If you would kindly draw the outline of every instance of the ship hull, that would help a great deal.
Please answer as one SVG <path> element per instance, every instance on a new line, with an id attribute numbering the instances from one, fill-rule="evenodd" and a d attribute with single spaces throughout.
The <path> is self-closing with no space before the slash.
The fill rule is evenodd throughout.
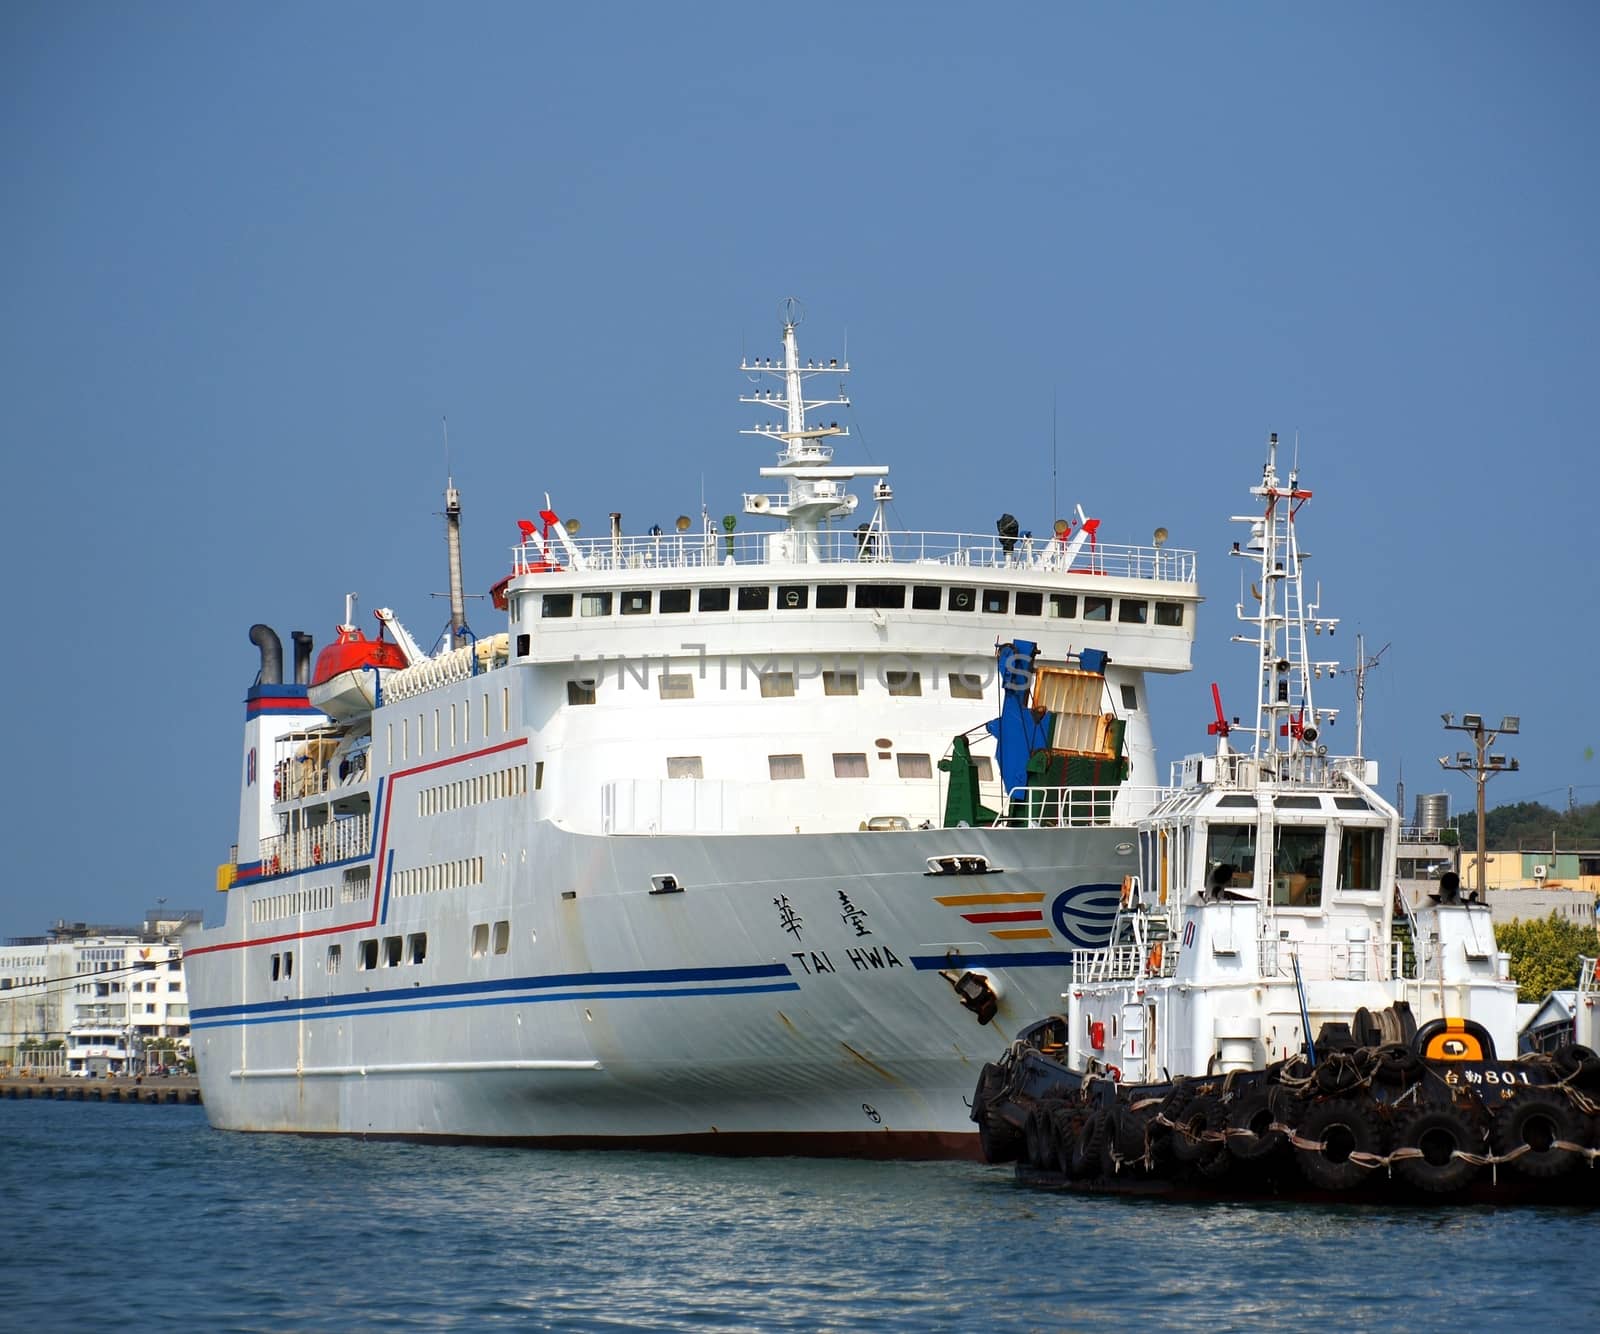
<path id="1" fill-rule="evenodd" d="M 202 1091 L 212 1124 L 236 1130 L 757 1153 L 843 1154 L 867 1157 L 975 1157 L 969 1099 L 979 1067 L 1024 1024 L 1061 1006 L 1072 950 L 1099 943 L 1133 851 L 1126 829 L 941 829 L 887 833 L 600 837 L 533 824 L 525 848 L 505 848 L 499 884 L 398 894 L 390 856 L 366 904 L 341 904 L 278 921 L 228 925 L 190 938 L 186 957 Z M 951 983 L 976 970 L 999 995 L 994 1021 L 984 1026 L 961 1002 Z M 336 864 L 281 878 L 286 889 L 340 886 L 344 868 Z M 929 874 L 927 859 L 952 856 L 989 874 Z M 358 967 L 369 939 L 383 958 L 377 968 Z M 409 961 L 421 935 L 425 957 Z"/>

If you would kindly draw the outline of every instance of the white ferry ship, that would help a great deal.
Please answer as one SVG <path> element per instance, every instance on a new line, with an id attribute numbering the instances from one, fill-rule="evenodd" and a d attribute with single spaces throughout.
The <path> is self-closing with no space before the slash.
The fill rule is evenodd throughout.
<path id="1" fill-rule="evenodd" d="M 312 669 L 311 637 L 297 632 L 291 681 L 274 631 L 254 626 L 262 670 L 246 697 L 238 846 L 218 876 L 227 918 L 185 942 L 194 1038 L 207 1114 L 219 1128 L 698 1150 L 902 1156 L 977 1155 L 968 1099 L 983 1058 L 1056 1000 L 1072 952 L 1104 944 L 1136 846 L 1130 824 L 1155 798 L 1147 675 L 1188 670 L 1198 593 L 1193 552 L 1107 543 L 1082 512 L 1036 539 L 1004 515 L 994 536 L 891 530 L 887 469 L 835 460 L 845 364 L 800 359 L 797 304 L 785 303 L 781 356 L 742 362 L 749 402 L 776 418 L 746 431 L 779 446 L 769 490 L 744 495 L 742 510 L 761 530 L 682 517 L 673 531 L 577 537 L 546 501 L 537 521 L 521 520 L 509 575 L 494 586 L 504 631 L 475 639 L 462 614 L 457 492 L 446 492 L 453 614 L 448 644 L 426 655 L 386 609 L 371 641 L 347 619 Z M 856 513 L 855 479 L 873 479 L 871 516 Z"/>

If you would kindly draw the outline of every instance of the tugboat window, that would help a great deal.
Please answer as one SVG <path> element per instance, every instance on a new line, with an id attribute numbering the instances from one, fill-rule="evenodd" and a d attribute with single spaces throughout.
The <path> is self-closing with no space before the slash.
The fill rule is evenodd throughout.
<path id="1" fill-rule="evenodd" d="M 1141 600 L 1120 599 L 1118 609 L 1118 619 L 1120 623 L 1143 624 L 1147 623 L 1149 608 L 1148 603 Z"/>
<path id="2" fill-rule="evenodd" d="M 1162 626 L 1181 627 L 1184 622 L 1184 608 L 1182 603 L 1158 601 L 1155 604 L 1155 624 Z"/>
<path id="3" fill-rule="evenodd" d="M 651 611 L 652 595 L 650 590 L 631 590 L 622 592 L 620 596 L 621 600 L 620 610 L 623 615 L 645 614 Z"/>
<path id="4" fill-rule="evenodd" d="M 919 610 L 939 610 L 941 605 L 941 589 L 936 586 L 914 586 L 912 590 L 912 608 Z"/>
<path id="5" fill-rule="evenodd" d="M 607 592 L 586 593 L 581 596 L 580 607 L 580 614 L 585 617 L 607 616 L 611 615 L 612 599 L 612 593 Z"/>
<path id="6" fill-rule="evenodd" d="M 1109 597 L 1085 596 L 1084 601 L 1083 619 L 1087 621 L 1100 622 L 1109 622 L 1112 602 Z"/>
<path id="7" fill-rule="evenodd" d="M 731 590 L 725 586 L 717 588 L 704 588 L 699 591 L 698 608 L 701 612 L 730 610 Z"/>
<path id="8" fill-rule="evenodd" d="M 781 609 L 803 609 L 807 608 L 809 588 L 803 584 L 798 586 L 778 586 L 777 607 Z"/>
<path id="9" fill-rule="evenodd" d="M 858 609 L 865 608 L 881 608 L 904 609 L 906 601 L 906 586 L 896 584 L 858 584 L 856 588 L 855 605 Z"/>
<path id="10" fill-rule="evenodd" d="M 690 589 L 664 589 L 660 591 L 659 600 L 659 611 L 665 614 L 686 613 L 690 611 Z"/>
<path id="11" fill-rule="evenodd" d="M 1248 889 L 1253 885 L 1256 854 L 1257 830 L 1254 825 L 1215 824 L 1210 826 L 1207 850 L 1207 884 L 1212 882 L 1213 873 L 1219 867 L 1225 866 L 1231 868 L 1231 873 L 1224 883 L 1225 888 Z"/>
<path id="12" fill-rule="evenodd" d="M 948 609 L 952 611 L 970 612 L 976 608 L 976 590 L 972 588 L 953 587 L 949 589 L 948 602 Z"/>
<path id="13" fill-rule="evenodd" d="M 1049 615 L 1051 619 L 1072 619 L 1077 617 L 1077 595 L 1071 594 L 1050 594 L 1050 608 Z"/>
<path id="14" fill-rule="evenodd" d="M 1008 591 L 987 589 L 983 593 L 982 607 L 984 612 L 994 614 L 1004 614 L 1008 612 L 1010 596 Z"/>
<path id="15" fill-rule="evenodd" d="M 769 609 L 771 588 L 764 586 L 741 586 L 738 590 L 738 609 L 742 611 Z"/>
<path id="16" fill-rule="evenodd" d="M 830 585 L 825 584 L 817 586 L 816 593 L 816 605 L 818 609 L 841 609 L 847 607 L 847 586 L 842 584 Z"/>
<path id="17" fill-rule="evenodd" d="M 1015 610 L 1016 615 L 1033 616 L 1041 616 L 1043 608 L 1043 594 L 1038 592 L 1020 591 L 1016 593 Z"/>
<path id="18" fill-rule="evenodd" d="M 1279 906 L 1310 907 L 1320 906 L 1321 897 L 1325 828 L 1320 825 L 1307 826 L 1279 826 L 1274 860 L 1274 904 Z"/>
<path id="19" fill-rule="evenodd" d="M 1342 831 L 1339 859 L 1338 884 L 1343 890 L 1378 890 L 1381 886 L 1380 881 L 1384 831 L 1380 828 L 1347 828 Z"/>
<path id="20" fill-rule="evenodd" d="M 573 595 L 569 593 L 559 593 L 557 594 L 544 594 L 542 600 L 542 616 L 547 618 L 554 617 L 568 617 L 572 616 L 573 600 Z"/>

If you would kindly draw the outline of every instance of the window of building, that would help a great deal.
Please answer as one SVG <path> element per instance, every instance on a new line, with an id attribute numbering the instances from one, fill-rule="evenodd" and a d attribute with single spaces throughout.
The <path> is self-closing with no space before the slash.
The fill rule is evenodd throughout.
<path id="1" fill-rule="evenodd" d="M 1083 620 L 1094 622 L 1109 622 L 1111 614 L 1112 599 L 1108 597 L 1092 596 L 1086 596 L 1083 600 Z"/>
<path id="2" fill-rule="evenodd" d="M 769 777 L 775 781 L 804 779 L 803 757 L 798 754 L 784 754 L 780 755 L 769 755 Z"/>
<path id="3" fill-rule="evenodd" d="M 731 603 L 731 589 L 724 587 L 700 588 L 698 596 L 698 609 L 702 612 L 719 612 L 729 610 Z"/>
<path id="4" fill-rule="evenodd" d="M 1123 707 L 1127 710 L 1136 710 L 1138 706 L 1137 693 L 1136 688 L 1130 684 L 1121 684 L 1120 689 L 1120 696 Z"/>
<path id="5" fill-rule="evenodd" d="M 952 698 L 973 699 L 982 699 L 984 692 L 982 675 L 974 673 L 951 672 L 948 676 L 949 691 Z"/>
<path id="6" fill-rule="evenodd" d="M 629 590 L 621 593 L 619 610 L 622 615 L 631 615 L 646 614 L 650 612 L 652 603 L 652 594 L 650 590 Z"/>
<path id="7" fill-rule="evenodd" d="M 612 594 L 608 591 L 592 592 L 582 594 L 580 600 L 580 615 L 586 617 L 610 616 L 612 608 Z"/>
<path id="8" fill-rule="evenodd" d="M 681 589 L 662 589 L 659 595 L 659 611 L 664 614 L 682 614 L 690 611 L 691 599 L 691 591 L 686 588 Z"/>
<path id="9" fill-rule="evenodd" d="M 884 675 L 885 684 L 890 695 L 895 696 L 909 697 L 921 695 L 920 673 L 914 671 L 887 671 Z"/>
<path id="10" fill-rule="evenodd" d="M 1137 624 L 1147 624 L 1149 613 L 1149 604 L 1143 600 L 1123 598 L 1119 600 L 1117 618 L 1120 623 Z"/>
<path id="11" fill-rule="evenodd" d="M 508 920 L 502 920 L 494 923 L 493 930 L 493 953 L 497 955 L 507 954 L 509 950 L 510 932 L 510 925 Z"/>
<path id="12" fill-rule="evenodd" d="M 425 960 L 427 952 L 427 936 L 425 932 L 410 934 L 407 938 L 406 952 L 409 962 L 414 965 L 421 964 Z"/>
<path id="13" fill-rule="evenodd" d="M 1156 601 L 1155 606 L 1155 624 L 1163 626 L 1182 626 L 1184 622 L 1184 605 L 1179 602 Z"/>
<path id="14" fill-rule="evenodd" d="M 763 671 L 759 676 L 761 697 L 766 698 L 794 697 L 795 692 L 795 678 L 793 672 Z"/>
<path id="15" fill-rule="evenodd" d="M 479 958 L 485 956 L 489 950 L 489 923 L 475 923 L 472 929 L 470 950 L 472 958 Z"/>
<path id="16" fill-rule="evenodd" d="M 699 756 L 668 756 L 666 762 L 668 779 L 703 779 L 703 758 Z"/>
<path id="17" fill-rule="evenodd" d="M 573 608 L 573 595 L 569 593 L 547 593 L 542 596 L 541 615 L 546 618 L 559 617 L 571 617 Z"/>
<path id="18" fill-rule="evenodd" d="M 737 606 L 739 611 L 765 610 L 769 608 L 771 588 L 764 586 L 740 586 L 737 591 Z"/>
<path id="19" fill-rule="evenodd" d="M 567 685 L 567 697 L 569 705 L 593 705 L 596 701 L 596 682 L 592 680 L 568 680 Z"/>
<path id="20" fill-rule="evenodd" d="M 1009 611 L 1010 596 L 1008 591 L 1000 590 L 984 589 L 982 597 L 982 608 L 985 613 L 1005 614 Z"/>
<path id="21" fill-rule="evenodd" d="M 372 970 L 378 968 L 378 942 L 374 937 L 359 942 L 358 949 L 358 961 L 357 965 L 359 970 Z"/>
<path id="22" fill-rule="evenodd" d="M 857 584 L 855 591 L 855 605 L 858 609 L 867 608 L 882 608 L 903 609 L 906 603 L 906 586 L 899 584 Z"/>
<path id="23" fill-rule="evenodd" d="M 834 777 L 839 778 L 864 778 L 868 776 L 866 753 L 833 753 Z"/>
<path id="24" fill-rule="evenodd" d="M 336 974 L 342 969 L 342 944 L 334 943 L 327 946 L 327 954 L 326 969 L 329 974 Z"/>
<path id="25" fill-rule="evenodd" d="M 841 609 L 847 607 L 847 586 L 842 584 L 826 584 L 816 587 L 816 608 L 821 609 Z"/>
<path id="26" fill-rule="evenodd" d="M 658 696 L 663 699 L 688 699 L 694 697 L 694 684 L 692 675 L 686 673 L 680 674 L 670 674 L 664 673 L 658 677 Z"/>
<path id="27" fill-rule="evenodd" d="M 776 604 L 779 609 L 805 609 L 808 604 L 808 585 L 783 585 L 778 587 Z"/>
<path id="28" fill-rule="evenodd" d="M 169 982 L 167 986 L 167 991 L 170 993 L 180 992 L 182 989 L 182 984 L 179 982 Z"/>
<path id="29" fill-rule="evenodd" d="M 382 961 L 384 967 L 399 967 L 403 957 L 403 940 L 400 935 L 383 938 Z"/>
<path id="30" fill-rule="evenodd" d="M 910 779 L 926 779 L 932 776 L 931 758 L 929 754 L 901 753 L 896 756 L 899 777 Z"/>
<path id="31" fill-rule="evenodd" d="M 1049 597 L 1049 619 L 1072 619 L 1077 617 L 1077 595 L 1069 594 L 1051 593 Z"/>
<path id="32" fill-rule="evenodd" d="M 951 611 L 968 612 L 974 610 L 977 604 L 976 589 L 968 587 L 951 587 L 948 591 L 947 607 Z"/>
<path id="33" fill-rule="evenodd" d="M 1043 593 L 1028 591 L 1020 591 L 1016 593 L 1015 606 L 1015 613 L 1019 615 L 1036 617 L 1042 615 L 1043 607 Z"/>
<path id="34" fill-rule="evenodd" d="M 825 695 L 832 696 L 855 695 L 859 693 L 859 677 L 854 671 L 824 671 L 822 676 Z"/>

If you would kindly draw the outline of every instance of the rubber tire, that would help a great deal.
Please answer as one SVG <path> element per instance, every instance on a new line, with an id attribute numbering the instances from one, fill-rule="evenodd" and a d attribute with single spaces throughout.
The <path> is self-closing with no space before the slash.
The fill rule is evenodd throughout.
<path id="1" fill-rule="evenodd" d="M 1055 1132 L 1056 1168 L 1062 1176 L 1070 1178 L 1072 1174 L 1072 1158 L 1078 1134 L 1085 1119 L 1083 1109 L 1075 1107 L 1061 1107 L 1053 1115 L 1053 1124 Z"/>
<path id="2" fill-rule="evenodd" d="M 1563 1094 L 1532 1089 L 1508 1101 L 1495 1113 L 1492 1137 L 1496 1153 L 1504 1155 L 1524 1144 L 1542 1145 L 1508 1163 L 1509 1167 L 1533 1179 L 1549 1179 L 1562 1175 L 1579 1163 L 1579 1156 L 1569 1151 L 1550 1147 L 1551 1141 L 1558 1139 L 1587 1145 L 1587 1125 Z"/>
<path id="3" fill-rule="evenodd" d="M 1427 1157 L 1399 1159 L 1394 1165 L 1395 1174 L 1414 1187 L 1429 1194 L 1449 1194 L 1465 1189 L 1481 1171 L 1481 1166 L 1450 1155 L 1451 1149 L 1480 1154 L 1486 1147 L 1481 1130 L 1467 1114 L 1450 1104 L 1420 1104 L 1407 1111 L 1397 1122 L 1393 1148 L 1421 1148 Z M 1442 1161 L 1434 1161 L 1442 1154 Z"/>
<path id="4" fill-rule="evenodd" d="M 1380 1153 L 1382 1136 L 1370 1102 L 1364 1099 L 1335 1098 L 1316 1103 L 1309 1107 L 1295 1130 L 1300 1137 L 1316 1141 L 1326 1141 L 1330 1132 L 1335 1134 L 1332 1153 L 1295 1147 L 1294 1156 L 1303 1176 L 1312 1187 L 1335 1192 L 1350 1191 L 1369 1177 L 1370 1171 L 1348 1160 L 1351 1152 Z"/>
<path id="5" fill-rule="evenodd" d="M 1374 1072 L 1374 1080 L 1385 1084 L 1399 1086 L 1406 1085 L 1414 1081 L 1423 1069 L 1422 1060 L 1408 1044 L 1395 1042 L 1383 1045 L 1377 1049 L 1377 1062 Z"/>
<path id="6" fill-rule="evenodd" d="M 997 1110 L 989 1109 L 979 1127 L 979 1144 L 985 1161 L 992 1164 L 1000 1164 L 1017 1161 L 1023 1155 L 1026 1145 L 1025 1135 L 1001 1116 Z"/>
<path id="7" fill-rule="evenodd" d="M 1553 1064 L 1560 1078 L 1567 1079 L 1580 1088 L 1588 1089 L 1600 1083 L 1600 1054 L 1581 1044 L 1568 1044 L 1551 1053 Z"/>
<path id="8" fill-rule="evenodd" d="M 1108 1110 L 1101 1159 L 1101 1169 L 1108 1177 L 1121 1171 L 1137 1172 L 1143 1169 L 1145 1152 L 1144 1118 L 1119 1105 Z M 1113 1154 L 1113 1148 L 1122 1161 L 1120 1166 Z"/>
<path id="9" fill-rule="evenodd" d="M 986 1063 L 982 1068 L 975 1088 L 970 1115 L 970 1119 L 979 1124 L 983 1124 L 988 1105 L 1003 1088 L 1005 1083 L 1005 1074 L 1001 1067 L 993 1063 Z"/>
<path id="10" fill-rule="evenodd" d="M 1082 1125 L 1071 1155 L 1072 1176 L 1076 1179 L 1090 1178 L 1100 1171 L 1103 1141 L 1106 1131 L 1106 1112 L 1096 1110 L 1090 1113 Z"/>
<path id="11" fill-rule="evenodd" d="M 1224 1175 L 1232 1163 L 1225 1144 L 1190 1137 L 1223 1130 L 1226 1126 L 1226 1113 L 1219 1095 L 1200 1093 L 1188 1100 L 1171 1119 L 1179 1127 L 1172 1135 L 1172 1150 L 1176 1160 L 1202 1177 L 1214 1179 Z"/>
<path id="12" fill-rule="evenodd" d="M 1346 1052 L 1332 1053 L 1316 1066 L 1315 1085 L 1319 1092 L 1328 1096 L 1336 1096 L 1348 1093 L 1362 1083 L 1363 1075 L 1355 1060 Z"/>
<path id="13" fill-rule="evenodd" d="M 1242 1162 L 1260 1161 L 1275 1155 L 1287 1142 L 1283 1132 L 1267 1130 L 1266 1126 L 1278 1120 L 1271 1091 L 1263 1087 L 1243 1092 L 1227 1111 L 1226 1124 L 1230 1131 L 1255 1130 L 1255 1138 L 1231 1133 L 1226 1141 L 1226 1150 Z"/>

